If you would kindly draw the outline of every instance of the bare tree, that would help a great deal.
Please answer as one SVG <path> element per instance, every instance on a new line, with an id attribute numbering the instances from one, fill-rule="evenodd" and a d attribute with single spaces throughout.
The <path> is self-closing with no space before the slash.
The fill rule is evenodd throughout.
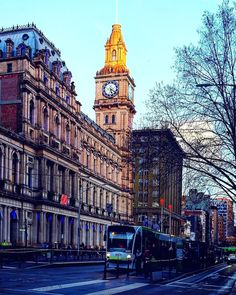
<path id="1" fill-rule="evenodd" d="M 224 191 L 235 203 L 236 199 L 236 79 L 236 6 L 224 0 L 216 13 L 205 12 L 203 16 L 203 24 L 199 31 L 199 41 L 197 45 L 191 45 L 176 49 L 176 61 L 174 67 L 176 74 L 176 79 L 172 85 L 157 84 L 151 92 L 147 105 L 148 110 L 147 117 L 148 127 L 169 127 L 176 135 L 185 153 L 186 157 L 184 165 L 188 168 L 201 174 L 211 185 L 215 185 L 219 190 Z"/>

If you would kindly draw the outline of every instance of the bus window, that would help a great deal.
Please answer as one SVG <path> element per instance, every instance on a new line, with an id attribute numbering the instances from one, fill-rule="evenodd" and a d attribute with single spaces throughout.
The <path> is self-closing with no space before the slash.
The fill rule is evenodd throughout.
<path id="1" fill-rule="evenodd" d="M 141 251 L 142 253 L 141 248 L 141 233 L 139 232 L 137 232 L 134 244 L 134 248 L 133 253 L 136 253 L 138 249 L 140 253 Z"/>

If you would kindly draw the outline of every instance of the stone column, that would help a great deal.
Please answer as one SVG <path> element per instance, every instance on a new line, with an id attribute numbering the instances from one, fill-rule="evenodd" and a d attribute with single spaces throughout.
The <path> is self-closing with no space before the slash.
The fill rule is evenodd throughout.
<path id="1" fill-rule="evenodd" d="M 68 220 L 69 221 L 67 216 L 65 216 L 64 223 L 64 244 L 67 244 L 65 245 L 69 244 L 69 239 L 68 241 L 69 234 L 68 236 L 69 228 L 69 224 Z"/>
<path id="2" fill-rule="evenodd" d="M 56 214 L 53 214 L 52 223 L 52 243 L 56 242 L 60 242 L 61 241 L 61 237 L 58 237 L 58 230 L 59 232 L 58 225 L 58 219 Z"/>
<path id="3" fill-rule="evenodd" d="M 73 237 L 73 243 L 76 248 L 78 244 L 78 219 L 76 218 L 74 218 L 74 222 Z"/>
<path id="4" fill-rule="evenodd" d="M 59 181 L 58 172 L 58 164 L 54 163 L 53 168 L 53 190 L 57 195 L 59 191 L 58 185 Z"/>

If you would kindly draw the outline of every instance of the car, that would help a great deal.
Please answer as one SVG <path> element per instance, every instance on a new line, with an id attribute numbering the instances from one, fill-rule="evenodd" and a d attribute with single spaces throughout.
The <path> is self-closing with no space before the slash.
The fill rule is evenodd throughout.
<path id="1" fill-rule="evenodd" d="M 236 254 L 229 254 L 228 258 L 227 259 L 227 263 L 229 264 L 236 263 Z"/>

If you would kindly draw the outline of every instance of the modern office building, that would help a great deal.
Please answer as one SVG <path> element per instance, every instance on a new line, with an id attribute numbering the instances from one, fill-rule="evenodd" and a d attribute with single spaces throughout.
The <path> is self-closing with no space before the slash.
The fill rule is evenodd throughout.
<path id="1" fill-rule="evenodd" d="M 34 246 L 46 243 L 53 245 L 59 244 L 77 246 L 82 242 L 88 246 L 103 246 L 104 227 L 111 222 L 122 223 L 132 223 L 133 190 L 129 142 L 135 110 L 134 105 L 134 81 L 130 76 L 126 63 L 126 47 L 122 37 L 120 25 L 114 25 L 105 47 L 105 66 L 95 74 L 96 92 L 94 103 L 96 115 L 96 123 L 81 111 L 81 104 L 78 100 L 72 75 L 62 58 L 59 50 L 44 35 L 34 24 L 0 30 L 0 242 L 5 241 L 14 245 Z"/>

